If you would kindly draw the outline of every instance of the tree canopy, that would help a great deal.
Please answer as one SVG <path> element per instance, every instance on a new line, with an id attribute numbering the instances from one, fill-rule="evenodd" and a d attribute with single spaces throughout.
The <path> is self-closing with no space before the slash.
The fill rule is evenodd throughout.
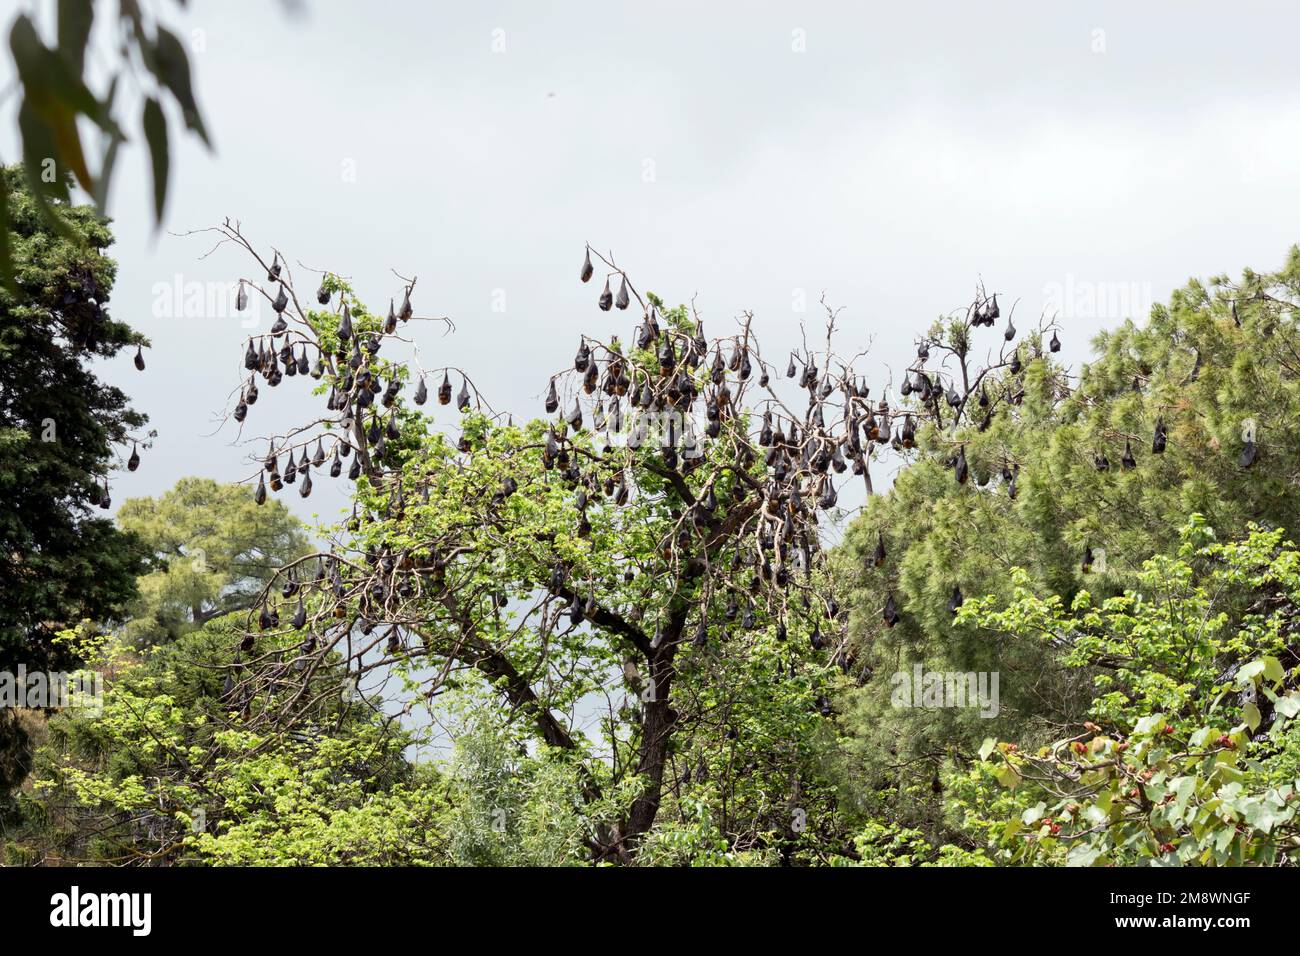
<path id="1" fill-rule="evenodd" d="M 580 272 L 605 316 L 636 308 L 632 331 L 583 335 L 563 372 L 542 372 L 543 411 L 519 417 L 494 409 L 468 370 L 399 358 L 419 322 L 415 279 L 403 279 L 387 311 L 373 310 L 333 271 L 300 286 L 281 251 L 262 253 L 229 221 L 216 231 L 246 258 L 241 293 L 265 296 L 276 324 L 239 344 L 241 386 L 228 418 L 246 433 L 277 388 L 306 387 L 322 407 L 305 422 L 265 436 L 242 486 L 188 478 L 160 499 L 126 502 L 118 522 L 150 555 L 122 626 L 62 632 L 70 654 L 111 674 L 102 718 L 64 713 L 51 721 L 20 809 L 26 835 L 9 848 L 14 858 L 222 864 L 355 863 L 450 865 L 1272 865 L 1293 863 L 1297 694 L 1295 496 L 1300 250 L 1278 272 L 1190 283 L 1166 304 L 1095 339 L 1093 360 L 1076 371 L 1059 361 L 1060 326 L 1049 317 L 1026 332 L 985 292 L 926 331 L 900 381 L 875 381 L 837 347 L 836 312 L 826 311 L 826 340 L 771 362 L 750 314 L 713 339 L 694 310 L 640 290 L 614 261 L 587 249 Z M 310 540 L 275 496 L 310 496 L 319 481 L 345 482 L 351 513 Z M 859 514 L 845 516 L 839 494 L 859 480 L 870 494 Z"/>
<path id="2" fill-rule="evenodd" d="M 308 539 L 300 521 L 279 501 L 259 509 L 243 487 L 202 478 L 183 478 L 160 498 L 127 499 L 116 517 L 121 530 L 136 535 L 151 557 L 153 568 L 138 579 L 139 597 L 132 607 L 124 631 L 134 643 L 156 643 L 173 639 L 226 613 L 251 607 L 277 571 L 308 551 Z"/>
<path id="3" fill-rule="evenodd" d="M 1019 374 L 1004 370 L 986 386 L 994 414 L 954 428 L 921 430 L 911 463 L 899 473 L 888 494 L 873 497 L 850 531 L 837 563 L 841 580 L 851 583 L 852 633 L 864 659 L 879 673 L 909 670 L 917 663 L 939 672 L 1000 672 L 1002 711 L 993 722 L 961 709 L 915 711 L 891 706 L 889 681 L 870 681 L 846 702 L 860 769 L 876 794 L 871 805 L 922 826 L 934 838 L 944 829 L 942 802 L 931 790 L 934 775 L 969 758 L 988 734 L 1025 743 L 1046 741 L 1088 708 L 1094 692 L 1086 673 L 1062 665 L 1067 648 L 1034 642 L 1001 642 L 953 617 L 949 604 L 955 588 L 964 597 L 994 595 L 1006 602 L 1014 594 L 1013 568 L 1021 568 L 1038 595 L 1059 595 L 1067 606 L 1081 590 L 1107 598 L 1137 585 L 1148 558 L 1177 551 L 1182 527 L 1197 513 L 1226 540 L 1245 535 L 1250 524 L 1290 529 L 1297 506 L 1295 423 L 1300 407 L 1294 353 L 1299 340 L 1292 305 L 1300 294 L 1300 254 L 1294 248 L 1279 271 L 1191 282 L 1142 322 L 1132 320 L 1097 337 L 1094 358 L 1073 378 L 1041 341 L 1029 341 Z M 957 482 L 951 460 L 960 447 L 971 479 Z M 950 341 L 951 330 L 941 323 L 926 337 L 929 344 Z M 883 609 L 891 598 L 899 619 L 889 624 Z M 874 557 L 881 542 L 888 557 L 878 568 Z M 902 779 L 888 767 L 907 765 Z"/>
<path id="4" fill-rule="evenodd" d="M 16 166 L 2 171 L 9 190 L 16 292 L 0 290 L 0 496 L 10 504 L 0 514 L 0 664 L 39 663 L 57 658 L 51 639 L 59 629 L 86 618 L 103 622 L 116 617 L 133 594 L 142 558 L 134 538 L 95 513 L 110 506 L 110 471 L 123 465 L 135 469 L 150 437 L 142 431 L 147 418 L 132 408 L 124 391 L 99 379 L 91 364 L 134 345 L 142 369 L 145 338 L 109 315 L 108 306 L 117 265 L 103 251 L 113 242 L 107 223 L 86 206 L 67 206 L 61 210 L 75 238 L 63 237 L 40 216 Z"/>

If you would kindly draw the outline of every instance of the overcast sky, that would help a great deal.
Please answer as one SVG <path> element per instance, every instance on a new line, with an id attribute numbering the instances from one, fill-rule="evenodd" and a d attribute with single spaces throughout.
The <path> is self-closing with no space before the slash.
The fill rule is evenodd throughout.
<path id="1" fill-rule="evenodd" d="M 741 310 L 752 310 L 769 358 L 797 341 L 799 321 L 817 322 L 820 294 L 843 309 L 844 348 L 856 352 L 874 338 L 867 373 L 906 364 L 914 338 L 937 314 L 963 307 L 980 278 L 1030 323 L 1044 307 L 1061 307 L 1066 356 L 1082 362 L 1091 335 L 1195 276 L 1277 266 L 1300 233 L 1300 182 L 1292 168 L 1300 151 L 1300 60 L 1293 50 L 1300 14 L 1277 3 L 699 3 L 456 3 L 305 0 L 300 16 L 265 2 L 194 2 L 188 15 L 169 2 L 154 5 L 190 39 L 199 96 L 217 149 L 210 155 L 189 139 L 177 140 L 167 230 L 178 233 L 237 217 L 258 247 L 284 249 L 305 291 L 315 287 L 304 266 L 347 274 L 376 309 L 401 288 L 389 270 L 418 277 L 416 312 L 452 316 L 458 331 L 444 338 L 434 325 L 415 330 L 424 366 L 465 365 L 498 408 L 538 414 L 549 373 L 569 363 L 581 332 L 630 335 L 636 315 L 596 310 L 597 288 L 576 281 L 585 241 L 611 251 L 639 285 L 677 303 L 694 297 L 712 335 L 727 332 Z M 121 161 L 112 202 L 120 267 L 111 310 L 153 339 L 143 374 L 125 356 L 104 374 L 128 390 L 160 436 L 137 473 L 115 478 L 114 499 L 161 492 L 186 473 L 235 480 L 253 473 L 231 427 L 213 434 L 214 418 L 238 383 L 245 334 L 237 317 L 168 311 L 161 288 L 179 282 L 224 282 L 253 271 L 233 250 L 202 259 L 210 240 L 152 234 L 146 160 L 137 146 Z M 254 408 L 245 431 L 257 435 L 307 412 L 302 383 L 289 379 Z M 309 503 L 286 497 L 298 513 L 332 515 L 343 501 L 324 480 Z M 5 101 L 0 156 L 16 156 L 12 97 Z M 48 22 L 52 2 L 28 3 Z"/>

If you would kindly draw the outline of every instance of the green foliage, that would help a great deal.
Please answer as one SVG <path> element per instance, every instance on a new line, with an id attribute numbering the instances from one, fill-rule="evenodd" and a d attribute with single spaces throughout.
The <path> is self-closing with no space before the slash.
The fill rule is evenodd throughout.
<path id="1" fill-rule="evenodd" d="M 1149 319 L 1098 338 L 1098 359 L 1073 380 L 1034 336 L 976 386 L 996 396 L 975 423 L 931 400 L 908 465 L 850 528 L 845 545 L 820 562 L 809 506 L 777 493 L 761 455 L 746 452 L 751 415 L 737 393 L 700 457 L 672 461 L 656 441 L 617 449 L 588 419 L 504 421 L 471 394 L 452 438 L 399 396 L 412 371 L 378 354 L 384 325 L 332 274 L 323 288 L 346 305 L 368 356 L 338 338 L 339 315 L 315 310 L 297 319 L 323 350 L 319 394 L 380 396 L 371 403 L 332 402 L 324 439 L 346 439 L 358 463 L 353 512 L 325 553 L 307 557 L 304 533 L 280 505 L 255 504 L 246 491 L 188 478 L 160 500 L 127 502 L 120 522 L 153 556 L 130 621 L 109 640 L 93 627 L 67 633 L 68 656 L 92 660 L 110 676 L 103 715 L 59 714 L 33 757 L 38 790 L 19 799 L 26 827 L 9 858 L 127 863 L 550 866 L 603 863 L 698 866 L 1278 865 L 1296 862 L 1300 702 L 1300 552 L 1279 530 L 1294 513 L 1300 336 L 1288 304 L 1300 297 L 1300 251 L 1278 273 L 1185 288 Z M 891 674 L 925 670 L 999 674 L 998 710 L 898 706 Z M 338 692 L 344 673 L 398 679 L 408 700 L 399 719 Z M 612 344 L 604 361 L 642 381 L 664 381 L 654 350 Z M 430 743 L 434 726 L 451 732 L 446 763 L 411 763 L 412 743 Z M 694 347 L 695 321 L 653 298 L 666 331 Z M 939 323 L 930 340 L 963 353 L 966 324 Z M 404 722 L 418 708 L 433 719 L 424 733 Z M 710 378 L 708 363 L 684 364 L 682 375 Z M 954 479 L 957 453 L 970 465 L 969 482 Z"/>
<path id="2" fill-rule="evenodd" d="M 30 823 L 22 851 L 28 858 L 125 864 L 204 862 L 241 865 L 328 864 L 386 865 L 441 862 L 445 844 L 438 822 L 445 809 L 436 771 L 412 768 L 401 755 L 409 740 L 361 702 L 347 704 L 335 696 L 332 717 L 283 736 L 253 733 L 236 720 L 223 684 L 239 634 L 238 615 L 219 619 L 143 656 L 114 642 L 94 664 L 109 674 L 102 715 L 63 712 L 50 720 L 47 741 L 35 754 L 35 794 L 20 801 Z"/>
<path id="3" fill-rule="evenodd" d="M 920 799 L 930 778 L 968 759 L 987 735 L 1037 747 L 1088 707 L 1094 688 L 1052 647 L 1041 642 L 992 642 L 963 617 L 954 621 L 946 606 L 955 586 L 966 596 L 990 595 L 1009 602 L 1019 586 L 1070 605 L 1082 590 L 1103 599 L 1136 585 L 1145 561 L 1179 548 L 1179 530 L 1194 512 L 1229 539 L 1244 534 L 1250 522 L 1285 528 L 1300 508 L 1295 448 L 1300 447 L 1300 332 L 1292 303 L 1300 302 L 1300 250 L 1292 249 L 1282 270 L 1268 274 L 1248 272 L 1235 284 L 1220 276 L 1207 285 L 1193 280 L 1141 324 L 1131 321 L 1096 338 L 1096 356 L 1073 380 L 1034 335 L 1020 350 L 1024 370 L 997 369 L 985 382 L 994 411 L 990 423 L 921 428 L 913 461 L 900 472 L 888 493 L 871 498 L 838 557 L 839 581 L 851 588 L 852 632 L 861 660 L 878 674 L 844 704 L 870 809 L 923 828 L 931 839 L 944 840 L 941 801 Z M 969 709 L 912 711 L 891 706 L 888 675 L 918 663 L 932 670 L 1000 673 L 1002 706 L 998 719 L 988 722 Z M 963 447 L 972 479 L 959 485 L 948 462 Z M 902 618 L 892 629 L 882 621 L 882 609 L 891 593 Z M 881 533 L 889 556 L 881 569 L 870 561 Z M 1244 424 L 1254 423 L 1254 461 L 1245 456 Z M 1153 452 L 1154 435 L 1161 424 L 1168 438 L 1163 453 Z M 936 340 L 951 342 L 952 330 L 935 329 Z"/>
<path id="4" fill-rule="evenodd" d="M 936 848 L 926 841 L 921 831 L 871 820 L 853 837 L 854 852 L 852 857 L 840 856 L 831 860 L 831 865 L 954 867 L 993 865 L 992 861 L 982 852 L 950 844 Z"/>
<path id="5" fill-rule="evenodd" d="M 60 236 L 40 216 L 34 197 L 23 188 L 21 168 L 11 166 L 0 173 L 9 190 L 10 237 L 17 289 L 0 292 L 0 363 L 5 380 L 0 392 L 0 497 L 9 505 L 0 512 L 0 667 L 24 661 L 33 667 L 58 662 L 51 641 L 57 631 L 84 618 L 103 621 L 115 617 L 134 592 L 134 577 L 142 565 L 134 538 L 93 515 L 92 507 L 107 493 L 107 476 L 117 449 L 136 436 L 147 420 L 129 406 L 126 394 L 96 377 L 91 363 L 145 341 L 126 324 L 112 319 L 106 310 L 117 265 L 102 252 L 113 240 L 106 223 L 85 206 L 65 208 L 63 217 L 75 238 Z"/>
<path id="6" fill-rule="evenodd" d="M 135 86 L 146 73 L 160 96 L 165 96 L 180 112 L 187 129 L 211 146 L 195 97 L 188 57 L 183 41 L 135 2 L 116 3 L 115 41 L 101 51 L 93 78 L 106 84 L 102 94 L 92 90 L 92 74 L 87 63 L 96 5 L 103 11 L 110 4 L 93 0 L 58 0 L 55 45 L 46 45 L 30 15 L 20 12 L 9 27 L 8 44 L 22 92 L 17 118 L 30 200 L 48 228 L 71 241 L 82 241 L 74 224 L 68 221 L 62 206 L 70 201 L 70 187 L 75 180 L 104 212 L 119 147 L 128 137 L 119 121 L 123 105 L 119 97 L 123 75 L 134 78 L 126 85 Z M 169 151 L 166 114 L 158 97 L 144 95 L 141 124 L 152 162 L 155 218 L 161 223 L 168 185 Z M 23 201 L 14 202 L 14 182 L 6 180 L 0 190 L 0 283 L 12 289 L 13 270 L 18 260 L 11 247 Z M 77 121 L 84 119 L 98 129 L 101 154 L 98 169 L 92 171 Z"/>
<path id="7" fill-rule="evenodd" d="M 138 579 L 139 597 L 133 604 L 123 631 L 130 642 L 140 645 L 169 641 L 227 612 L 250 609 L 276 572 L 307 552 L 309 543 L 300 522 L 278 500 L 260 508 L 250 499 L 246 488 L 201 478 L 183 478 L 159 499 L 129 499 L 118 511 L 118 525 L 137 537 L 151 556 L 154 569 Z"/>
<path id="8" fill-rule="evenodd" d="M 957 784 L 953 810 L 970 830 L 984 834 L 998 859 L 1006 863 L 1264 865 L 1292 862 L 1300 832 L 1295 809 L 1300 705 L 1292 630 L 1300 608 L 1300 552 L 1277 531 L 1254 531 L 1241 542 L 1216 544 L 1200 515 L 1186 529 L 1178 556 L 1156 556 L 1137 575 L 1138 588 L 1099 602 L 1081 591 L 1068 608 L 1058 597 L 1039 598 L 1029 589 L 1029 576 L 1018 572 L 1014 599 L 1003 608 L 991 598 L 968 602 L 958 617 L 998 640 L 1056 643 L 1067 648 L 1067 664 L 1092 675 L 1098 692 L 1090 717 L 1066 737 L 1033 751 L 988 739 L 969 773 Z"/>
<path id="9" fill-rule="evenodd" d="M 432 695 L 452 669 L 459 682 L 508 705 L 509 720 L 464 727 L 455 780 L 469 779 L 486 804 L 460 800 L 452 851 L 457 858 L 481 863 L 571 859 L 574 848 L 568 836 L 553 848 L 522 845 L 512 828 L 538 804 L 523 780 L 545 789 L 549 767 L 580 794 L 582 827 L 556 823 L 556 833 L 578 833 L 585 856 L 633 862 L 657 819 L 698 832 L 683 844 L 647 846 L 645 852 L 677 861 L 713 860 L 720 839 L 731 853 L 790 859 L 817 852 L 815 841 L 791 828 L 797 810 L 808 814 L 818 834 L 835 833 L 843 827 L 832 789 L 812 781 L 836 743 L 825 727 L 835 670 L 808 640 L 833 641 L 839 629 L 824 601 L 825 578 L 788 568 L 790 587 L 773 586 L 773 559 L 807 567 L 817 542 L 790 535 L 779 559 L 763 557 L 754 540 L 766 471 L 753 452 L 741 450 L 750 423 L 740 398 L 719 417 L 718 436 L 697 456 L 670 460 L 657 436 L 615 449 L 592 422 L 504 421 L 469 402 L 462 410 L 458 440 L 430 427 L 422 412 L 397 396 L 348 409 L 342 431 L 361 463 L 353 517 L 339 533 L 346 545 L 325 559 L 330 575 L 308 587 L 309 622 L 330 654 L 353 648 L 348 628 L 385 628 L 389 660 L 409 673 L 411 697 Z M 410 372 L 373 348 L 329 369 L 316 390 L 348 395 L 353 372 L 377 382 L 409 382 Z M 368 343 L 384 323 L 331 274 L 323 288 L 347 305 L 354 337 Z M 609 356 L 639 382 L 665 382 L 655 350 L 613 344 Z M 339 315 L 313 309 L 304 320 L 325 356 L 349 355 L 338 335 Z M 694 347 L 695 324 L 684 306 L 657 312 L 664 334 Z M 525 740 L 539 764 L 492 751 L 491 742 Z M 703 392 L 710 367 L 682 362 Z M 505 832 L 487 828 L 495 810 L 507 820 Z M 274 608 L 284 622 L 299 598 Z M 603 717 L 580 723 L 576 716 L 595 707 Z M 253 669 L 250 685 L 267 676 Z"/>
<path id="10" fill-rule="evenodd" d="M 456 713 L 453 756 L 447 771 L 449 786 L 446 851 L 451 864 L 469 866 L 554 866 L 579 864 L 585 860 L 585 837 L 601 810 L 595 806 L 583 807 L 581 782 L 572 761 L 544 746 L 530 756 L 526 738 L 486 701 L 449 708 Z"/>

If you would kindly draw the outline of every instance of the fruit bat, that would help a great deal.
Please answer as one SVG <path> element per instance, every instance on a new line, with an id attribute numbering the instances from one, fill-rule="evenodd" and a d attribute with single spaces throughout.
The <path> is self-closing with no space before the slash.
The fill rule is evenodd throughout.
<path id="1" fill-rule="evenodd" d="M 145 369 L 145 361 L 142 354 L 142 347 L 138 346 L 136 355 L 134 358 L 134 365 L 137 370 L 142 371 Z"/>
<path id="2" fill-rule="evenodd" d="M 618 294 L 614 304 L 619 310 L 624 310 L 628 308 L 630 301 L 626 276 L 623 276 Z"/>
<path id="3" fill-rule="evenodd" d="M 676 364 L 676 357 L 670 335 L 665 335 L 661 346 L 658 353 L 658 360 L 662 374 L 667 375 L 672 371 Z"/>
<path id="4" fill-rule="evenodd" d="M 818 500 L 818 506 L 823 510 L 828 510 L 834 507 L 837 502 L 837 494 L 833 482 L 827 481 L 823 493 Z"/>
<path id="5" fill-rule="evenodd" d="M 886 626 L 892 628 L 898 621 L 899 617 L 893 593 L 889 593 L 883 612 L 883 619 Z"/>
<path id="6" fill-rule="evenodd" d="M 581 281 L 585 283 L 590 280 L 594 272 L 594 269 L 591 260 L 589 247 L 585 253 L 584 262 L 581 269 L 580 276 Z"/>
<path id="7" fill-rule="evenodd" d="M 609 311 L 613 304 L 613 295 L 610 289 L 608 277 L 607 279 L 604 288 L 598 300 L 598 307 L 603 311 Z"/>

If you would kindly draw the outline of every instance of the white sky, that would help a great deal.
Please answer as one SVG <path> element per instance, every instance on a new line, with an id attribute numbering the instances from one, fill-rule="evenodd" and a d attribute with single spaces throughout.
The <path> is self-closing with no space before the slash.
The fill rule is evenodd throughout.
<path id="1" fill-rule="evenodd" d="M 577 282 L 584 241 L 613 252 L 638 285 L 677 303 L 694 296 L 712 334 L 724 333 L 741 310 L 753 310 L 770 360 L 782 361 L 802 319 L 817 323 L 819 294 L 843 308 L 844 349 L 855 352 L 875 336 L 868 377 L 907 362 L 914 338 L 938 313 L 964 307 L 978 278 L 1020 306 L 1018 326 L 1030 325 L 1055 285 L 1160 300 L 1189 277 L 1279 265 L 1300 223 L 1300 104 L 1294 40 L 1300 12 L 1277 3 L 740 4 L 449 3 L 306 0 L 300 17 L 262 1 L 154 5 L 201 46 L 190 53 L 216 153 L 176 138 L 167 229 L 178 232 L 237 217 L 262 249 L 275 244 L 297 262 L 350 275 L 376 309 L 400 289 L 389 270 L 418 275 L 417 313 L 452 315 L 459 331 L 417 330 L 425 366 L 467 366 L 497 408 L 538 415 L 549 373 L 569 364 L 580 333 L 631 335 L 635 312 L 600 314 L 594 288 Z M 153 338 L 143 375 L 124 357 L 104 372 L 131 393 L 160 435 L 138 472 L 114 480 L 114 499 L 161 492 L 186 473 L 233 479 L 253 474 L 230 429 L 211 435 L 213 417 L 237 383 L 245 331 L 234 317 L 154 314 L 159 283 L 226 281 L 253 271 L 234 251 L 199 260 L 210 242 L 152 234 L 146 161 L 137 145 L 121 161 L 112 204 L 120 270 L 111 310 Z M 255 406 L 245 427 L 255 435 L 308 412 L 302 383 L 289 378 Z M 1091 334 L 1123 317 L 1093 312 L 1064 318 L 1065 355 L 1082 361 Z M 295 511 L 332 513 L 343 501 L 324 479 L 308 504 L 287 496 Z M 3 103 L 0 158 L 16 158 L 12 95 Z M 53 3 L 30 6 L 48 23 Z M 4 23 L 18 4 L 0 0 Z M 303 292 L 316 283 L 297 267 Z M 801 289 L 810 311 L 792 309 Z"/>

